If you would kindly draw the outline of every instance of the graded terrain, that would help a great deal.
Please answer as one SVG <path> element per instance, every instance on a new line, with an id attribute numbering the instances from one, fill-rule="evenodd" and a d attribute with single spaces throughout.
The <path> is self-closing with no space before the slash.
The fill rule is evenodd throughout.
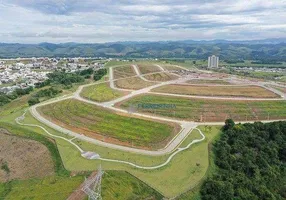
<path id="1" fill-rule="evenodd" d="M 130 105 L 147 104 L 172 104 L 177 106 L 172 111 L 164 109 L 143 109 L 142 107 L 138 107 L 138 112 L 141 112 L 170 117 L 178 118 L 188 120 L 206 122 L 212 122 L 223 121 L 228 118 L 231 118 L 237 121 L 259 120 L 278 119 L 286 119 L 286 112 L 285 101 L 271 101 L 269 100 L 265 101 L 243 100 L 231 100 L 208 99 L 188 98 L 178 97 L 164 96 L 164 99 L 162 96 L 149 94 L 147 95 L 143 95 L 137 96 L 124 102 L 117 104 L 126 110 Z"/>
<path id="2" fill-rule="evenodd" d="M 276 94 L 268 90 L 258 86 L 208 86 L 186 85 L 182 85 L 175 84 L 171 85 L 166 85 L 152 90 L 153 92 L 166 93 L 180 94 L 187 95 L 191 95 L 212 96 L 219 96 L 240 97 L 264 98 L 276 98 L 280 97 Z"/>
<path id="3" fill-rule="evenodd" d="M 86 103 L 81 102 L 77 100 L 65 100 L 54 104 L 50 104 L 39 108 L 41 113 L 49 119 L 55 122 L 61 126 L 67 127 L 94 138 L 104 141 L 130 146 L 138 146 L 144 148 L 163 148 L 167 143 L 180 129 L 176 125 L 156 122 L 148 120 L 140 119 L 117 114 L 111 111 Z"/>

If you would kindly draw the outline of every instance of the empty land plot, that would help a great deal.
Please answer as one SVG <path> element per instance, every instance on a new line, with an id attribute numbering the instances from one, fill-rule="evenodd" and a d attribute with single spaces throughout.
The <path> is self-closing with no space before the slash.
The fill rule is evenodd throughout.
<path id="1" fill-rule="evenodd" d="M 117 79 L 129 77 L 134 76 L 136 76 L 136 74 L 132 66 L 130 65 L 126 65 L 128 66 L 117 67 L 113 68 L 114 78 Z"/>
<path id="2" fill-rule="evenodd" d="M 79 133 L 82 133 L 88 136 L 104 141 L 129 146 L 136 146 L 144 148 L 162 148 L 167 144 L 180 129 L 176 124 L 166 124 L 164 123 L 130 117 L 117 114 L 106 109 L 101 108 L 94 105 L 89 104 L 76 100 L 72 99 L 70 100 L 66 100 L 56 103 L 43 106 L 39 108 L 40 112 L 49 119 L 61 126 L 65 127 Z"/>
<path id="3" fill-rule="evenodd" d="M 48 149 L 42 144 L 36 141 L 26 139 L 11 134 L 7 131 L 3 129 L 0 129 L 0 167 L 1 165 L 0 173 L 0 182 L 4 182 L 16 179 L 40 178 L 54 174 L 54 165 Z"/>
<path id="4" fill-rule="evenodd" d="M 141 73 L 142 74 L 146 74 L 150 73 L 161 72 L 160 68 L 154 65 L 150 64 L 140 64 L 138 65 L 137 65 L 139 70 Z"/>
<path id="5" fill-rule="evenodd" d="M 150 74 L 144 76 L 144 77 L 149 80 L 152 81 L 158 81 L 162 82 L 167 81 L 174 80 L 178 78 L 178 76 L 176 76 L 176 75 L 165 72 L 160 72 L 162 73 Z"/>
<path id="6" fill-rule="evenodd" d="M 282 119 L 286 119 L 286 101 L 281 100 L 277 101 L 273 101 L 269 100 L 265 101 L 227 100 L 202 99 L 190 98 L 184 98 L 167 96 L 153 95 L 141 95 L 120 103 L 121 104 L 117 104 L 123 108 L 127 108 L 131 105 L 135 106 L 145 104 L 171 104 L 176 106 L 171 109 L 147 109 L 141 106 L 137 106 L 137 111 L 140 112 L 169 117 L 195 121 L 203 121 L 210 122 L 223 121 L 228 118 L 231 118 L 237 121 Z"/>
<path id="7" fill-rule="evenodd" d="M 103 83 L 94 85 L 84 87 L 80 95 L 85 98 L 88 99 L 99 102 L 104 102 L 109 101 L 115 99 L 124 95 L 124 93 L 113 89 L 109 87 L 109 83 Z"/>
<path id="8" fill-rule="evenodd" d="M 264 88 L 257 86 L 202 86 L 190 85 L 186 85 L 170 84 L 172 85 L 167 85 L 156 88 L 152 90 L 153 92 L 168 93 L 190 95 L 212 96 L 240 97 L 261 98 L 276 98 L 280 97 L 280 96 Z"/>
<path id="9" fill-rule="evenodd" d="M 225 80 L 221 80 L 217 79 L 219 80 L 202 79 L 193 79 L 188 81 L 187 82 L 187 83 L 194 84 L 210 84 L 225 85 L 232 85 L 231 83 Z"/>
<path id="10" fill-rule="evenodd" d="M 183 70 L 185 69 L 174 65 L 159 65 L 162 66 L 165 70 L 170 71 L 179 70 Z M 185 70 L 187 70 L 186 68 Z"/>
<path id="11" fill-rule="evenodd" d="M 115 85 L 119 88 L 127 89 L 131 89 L 135 90 L 140 89 L 154 85 L 155 83 L 145 81 L 138 77 L 132 77 L 128 78 L 122 79 L 115 81 Z"/>

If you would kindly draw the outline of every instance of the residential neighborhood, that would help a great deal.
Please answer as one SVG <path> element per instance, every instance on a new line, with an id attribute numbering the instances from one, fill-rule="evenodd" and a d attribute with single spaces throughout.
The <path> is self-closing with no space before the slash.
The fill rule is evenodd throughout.
<path id="1" fill-rule="evenodd" d="M 63 70 L 66 72 L 75 72 L 90 68 L 96 69 L 100 68 L 104 65 L 103 58 L 20 58 L 16 59 L 6 59 L 0 60 L 0 92 L 7 94 L 12 92 L 18 88 L 24 89 L 30 87 L 34 87 L 36 83 L 42 82 L 47 79 L 47 74 L 52 72 L 56 70 Z"/>

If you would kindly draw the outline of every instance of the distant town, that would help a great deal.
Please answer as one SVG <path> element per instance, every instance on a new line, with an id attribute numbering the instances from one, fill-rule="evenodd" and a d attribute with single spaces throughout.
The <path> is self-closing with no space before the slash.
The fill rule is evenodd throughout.
<path id="1" fill-rule="evenodd" d="M 90 68 L 97 69 L 103 67 L 107 59 L 103 58 L 48 58 L 28 58 L 8 59 L 4 59 L 0 60 L 0 92 L 7 94 L 12 93 L 15 89 L 19 88 L 24 89 L 30 87 L 34 87 L 38 83 L 45 81 L 47 78 L 47 74 L 52 72 L 56 70 L 63 70 L 66 72 L 75 72 L 84 70 Z"/>

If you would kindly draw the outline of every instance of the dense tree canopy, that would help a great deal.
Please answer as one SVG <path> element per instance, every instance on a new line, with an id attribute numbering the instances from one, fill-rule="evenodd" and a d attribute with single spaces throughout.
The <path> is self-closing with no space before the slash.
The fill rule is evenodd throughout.
<path id="1" fill-rule="evenodd" d="M 215 163 L 218 168 L 216 174 L 206 180 L 201 189 L 202 200 L 229 200 L 227 199 L 259 200 L 286 199 L 286 122 L 276 122 L 264 124 L 263 123 L 259 123 L 230 126 L 228 121 L 227 129 L 224 129 L 222 136 L 214 145 Z"/>
<path id="2" fill-rule="evenodd" d="M 107 69 L 105 68 L 101 68 L 103 69 L 96 70 L 94 73 L 94 79 L 95 81 L 100 80 L 103 76 L 107 74 Z"/>

